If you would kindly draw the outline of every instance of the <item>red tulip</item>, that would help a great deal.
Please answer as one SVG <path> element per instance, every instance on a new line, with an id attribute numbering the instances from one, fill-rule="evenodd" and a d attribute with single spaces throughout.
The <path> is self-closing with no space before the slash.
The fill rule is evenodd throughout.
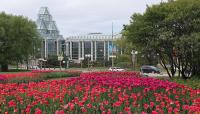
<path id="1" fill-rule="evenodd" d="M 89 102 L 87 105 L 87 108 L 92 108 L 92 106 Z"/>
<path id="2" fill-rule="evenodd" d="M 102 111 L 102 114 L 106 114 L 106 111 Z"/>
<path id="3" fill-rule="evenodd" d="M 149 105 L 145 103 L 143 106 L 144 106 L 144 109 L 146 109 L 150 106 Z"/>
<path id="4" fill-rule="evenodd" d="M 87 109 L 83 107 L 81 107 L 81 110 L 83 113 L 87 113 Z"/>
<path id="5" fill-rule="evenodd" d="M 37 109 L 36 107 L 35 112 L 34 114 L 42 114 L 42 112 L 38 107 Z"/>
<path id="6" fill-rule="evenodd" d="M 108 109 L 108 110 L 107 114 L 112 114 L 111 109 Z"/>
<path id="7" fill-rule="evenodd" d="M 13 100 L 12 100 L 8 102 L 9 107 L 15 107 L 16 105 L 15 101 Z"/>
<path id="8" fill-rule="evenodd" d="M 168 113 L 172 113 L 173 109 L 174 108 L 170 107 L 168 109 Z"/>
<path id="9" fill-rule="evenodd" d="M 150 102 L 150 107 L 153 108 L 154 106 L 154 102 Z"/>
<path id="10" fill-rule="evenodd" d="M 29 107 L 28 106 L 25 110 L 26 113 L 30 113 L 31 112 L 31 108 Z"/>
<path id="11" fill-rule="evenodd" d="M 153 110 L 151 114 L 158 114 L 158 112 L 154 111 Z"/>
<path id="12" fill-rule="evenodd" d="M 141 114 L 148 114 L 145 112 L 143 110 Z"/>

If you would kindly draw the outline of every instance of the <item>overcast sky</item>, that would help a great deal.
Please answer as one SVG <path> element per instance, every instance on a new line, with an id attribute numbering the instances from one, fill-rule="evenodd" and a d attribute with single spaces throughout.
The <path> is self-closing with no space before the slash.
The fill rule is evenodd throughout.
<path id="1" fill-rule="evenodd" d="M 0 12 L 4 11 L 7 13 L 17 15 L 22 15 L 27 17 L 35 21 L 37 19 L 37 15 L 40 7 L 45 6 L 49 8 L 50 12 L 53 17 L 53 20 L 55 20 L 58 28 L 61 34 L 65 37 L 73 35 L 76 35 L 85 34 L 93 32 L 99 32 L 107 34 L 111 34 L 112 22 L 114 23 L 114 33 L 119 33 L 122 29 L 123 25 L 129 23 L 130 17 L 133 13 L 142 13 L 146 10 L 146 5 L 158 4 L 162 0 L 0 0 Z"/>

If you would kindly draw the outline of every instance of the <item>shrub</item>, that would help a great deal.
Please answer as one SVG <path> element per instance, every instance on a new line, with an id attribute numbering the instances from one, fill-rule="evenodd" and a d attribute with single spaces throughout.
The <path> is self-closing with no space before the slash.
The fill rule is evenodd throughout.
<path id="1" fill-rule="evenodd" d="M 116 64 L 117 67 L 128 68 L 132 67 L 132 63 L 128 62 L 120 62 Z"/>
<path id="2" fill-rule="evenodd" d="M 70 77 L 75 77 L 81 75 L 78 73 L 72 73 L 58 72 L 53 72 L 45 74 L 44 73 L 43 79 L 46 80 L 55 78 L 59 78 Z"/>
<path id="3" fill-rule="evenodd" d="M 185 80 L 181 78 L 173 78 L 172 81 L 180 84 L 184 84 L 185 85 L 193 88 L 194 89 L 200 89 L 200 82 L 199 84 L 200 80 L 199 78 L 193 78 Z"/>

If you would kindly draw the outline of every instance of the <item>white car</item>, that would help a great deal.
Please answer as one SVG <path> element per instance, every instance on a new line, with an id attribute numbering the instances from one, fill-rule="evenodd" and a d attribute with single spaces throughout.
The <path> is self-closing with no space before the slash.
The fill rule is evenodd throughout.
<path id="1" fill-rule="evenodd" d="M 109 71 L 124 71 L 126 70 L 119 67 L 111 67 L 110 66 Z"/>
<path id="2" fill-rule="evenodd" d="M 41 69 L 37 66 L 29 66 L 30 69 Z"/>

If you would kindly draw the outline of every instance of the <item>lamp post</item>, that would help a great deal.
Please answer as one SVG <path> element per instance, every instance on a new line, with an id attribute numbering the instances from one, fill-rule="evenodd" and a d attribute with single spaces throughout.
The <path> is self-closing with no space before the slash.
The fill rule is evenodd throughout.
<path id="1" fill-rule="evenodd" d="M 81 69 L 82 67 L 82 61 L 85 59 L 83 58 L 79 58 L 81 65 Z"/>
<path id="2" fill-rule="evenodd" d="M 47 60 L 45 59 L 43 59 L 44 65 L 44 70 L 46 70 L 45 67 L 46 69 L 46 64 Z"/>
<path id="3" fill-rule="evenodd" d="M 68 65 L 67 66 L 68 62 L 67 61 L 69 60 L 66 54 L 66 46 L 64 42 L 62 42 L 62 54 L 64 55 L 62 61 L 63 59 L 63 63 L 65 67 L 65 69 L 66 69 Z"/>
<path id="4" fill-rule="evenodd" d="M 114 67 L 114 63 L 113 52 L 113 21 L 112 23 L 112 67 Z"/>
<path id="5" fill-rule="evenodd" d="M 112 67 L 114 67 L 114 58 L 116 58 L 116 56 L 114 55 L 110 55 L 112 56 L 108 56 L 112 59 Z"/>
<path id="6" fill-rule="evenodd" d="M 65 70 L 66 68 L 66 61 L 64 59 L 63 63 L 65 66 Z"/>
<path id="7" fill-rule="evenodd" d="M 89 70 L 89 60 L 91 56 L 91 54 L 86 54 L 85 56 L 88 60 L 88 72 Z"/>
<path id="8" fill-rule="evenodd" d="M 131 51 L 132 57 L 133 69 L 136 70 L 135 68 L 136 66 L 136 58 L 137 60 L 136 56 L 138 53 L 138 51 L 133 50 Z"/>
<path id="9" fill-rule="evenodd" d="M 66 66 L 68 70 L 69 66 L 69 62 L 72 61 L 69 56 L 68 58 L 67 56 L 67 66 Z"/>
<path id="10" fill-rule="evenodd" d="M 41 61 L 41 65 L 40 69 L 42 70 L 43 62 L 45 66 L 45 63 L 47 60 L 43 58 L 39 58 L 40 63 Z M 44 65 L 44 69 L 45 71 L 45 67 Z"/>
<path id="11" fill-rule="evenodd" d="M 58 61 L 60 61 L 60 71 L 62 67 L 62 65 L 61 64 L 64 57 L 61 55 L 58 56 Z"/>
<path id="12" fill-rule="evenodd" d="M 40 62 L 40 70 L 42 70 L 43 62 L 44 60 L 45 62 L 44 58 L 40 58 L 38 59 Z"/>

